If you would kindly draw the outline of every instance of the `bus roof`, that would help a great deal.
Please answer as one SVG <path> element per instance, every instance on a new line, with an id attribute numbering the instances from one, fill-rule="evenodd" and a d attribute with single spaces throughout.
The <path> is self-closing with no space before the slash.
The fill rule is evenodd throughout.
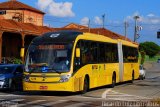
<path id="1" fill-rule="evenodd" d="M 125 40 L 118 39 L 119 42 L 122 42 L 122 46 L 123 45 L 134 47 L 138 47 L 140 45 L 138 43 L 132 42 Z"/>
<path id="2" fill-rule="evenodd" d="M 82 32 L 74 31 L 70 31 L 72 30 L 68 31 L 60 31 L 45 33 L 44 35 L 34 38 L 32 42 L 34 44 L 50 43 L 56 42 L 57 43 L 61 43 L 63 40 L 63 43 L 68 43 L 74 41 L 78 35 L 83 34 Z"/>
<path id="3" fill-rule="evenodd" d="M 105 36 L 104 35 L 100 35 L 91 33 L 83 33 L 83 35 L 77 37 L 77 39 L 90 40 L 97 41 L 104 42 L 117 43 L 118 42 L 117 39 L 113 39 Z"/>
<path id="4" fill-rule="evenodd" d="M 134 47 L 138 47 L 138 44 L 134 43 L 135 42 L 120 39 L 114 39 L 107 37 L 103 35 L 101 35 L 90 33 L 83 33 L 83 35 L 77 37 L 77 39 L 79 39 L 90 40 L 103 42 L 114 43 L 122 42 L 123 45 Z"/>
<path id="5" fill-rule="evenodd" d="M 115 39 L 107 37 L 108 36 L 101 35 L 90 33 L 85 33 L 73 30 L 61 30 L 63 31 L 59 31 L 46 33 L 44 35 L 37 37 L 33 39 L 32 44 L 36 44 L 51 43 L 55 42 L 58 43 L 69 43 L 75 41 L 76 39 L 79 40 L 79 39 L 88 40 L 103 42 L 114 43 L 122 42 L 123 45 L 125 45 L 133 47 L 138 47 L 138 44 L 135 43 L 130 41 L 119 39 Z"/>

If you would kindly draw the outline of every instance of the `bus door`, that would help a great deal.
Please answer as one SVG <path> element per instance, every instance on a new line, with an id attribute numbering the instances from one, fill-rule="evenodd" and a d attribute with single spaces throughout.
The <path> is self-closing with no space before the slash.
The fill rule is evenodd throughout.
<path id="1" fill-rule="evenodd" d="M 105 55 L 106 47 L 105 43 L 99 43 L 98 46 L 99 47 L 98 50 L 98 55 L 99 69 L 99 74 L 98 85 L 101 86 L 106 84 L 107 82 L 107 76 L 108 74 L 106 72 L 106 65 L 105 61 L 106 63 Z"/>
<path id="2" fill-rule="evenodd" d="M 89 62 L 91 65 L 92 69 L 91 73 L 93 82 L 92 85 L 93 83 L 93 87 L 95 87 L 99 86 L 100 82 L 100 64 L 98 62 L 99 57 L 98 54 L 98 47 L 99 49 L 98 44 L 96 41 L 92 41 L 90 44 L 90 52 L 91 58 Z"/>

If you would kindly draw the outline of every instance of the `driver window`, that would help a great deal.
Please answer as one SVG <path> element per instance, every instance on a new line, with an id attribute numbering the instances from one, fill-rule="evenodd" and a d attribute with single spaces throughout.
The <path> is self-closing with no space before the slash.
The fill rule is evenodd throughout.
<path id="1" fill-rule="evenodd" d="M 81 65 L 81 58 L 78 58 L 76 57 L 76 50 L 74 56 L 75 56 L 74 58 L 74 71 L 77 71 L 80 68 L 80 65 Z M 78 41 L 75 50 L 76 48 L 83 48 L 81 47 L 82 46 L 82 41 Z M 81 54 L 80 57 L 81 57 Z M 80 53 L 82 53 L 80 52 Z M 81 50 L 80 50 L 81 51 Z"/>

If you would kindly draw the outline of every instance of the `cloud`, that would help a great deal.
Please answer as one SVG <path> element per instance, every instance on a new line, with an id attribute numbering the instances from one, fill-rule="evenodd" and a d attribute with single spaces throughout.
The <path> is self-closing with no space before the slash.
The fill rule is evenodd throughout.
<path id="1" fill-rule="evenodd" d="M 150 13 L 146 15 L 142 15 L 137 12 L 133 13 L 132 15 L 128 16 L 127 16 L 125 20 L 127 20 L 129 23 L 133 23 L 134 19 L 134 16 L 137 15 L 140 17 L 138 20 L 139 23 L 137 24 L 140 24 L 143 28 L 143 30 L 146 29 L 144 30 L 155 31 L 160 28 L 160 16 L 158 16 L 152 13 Z"/>
<path id="2" fill-rule="evenodd" d="M 160 16 L 157 16 L 152 13 L 149 13 L 149 14 L 145 16 L 141 15 L 137 12 L 136 11 L 133 15 L 127 16 L 125 20 L 130 21 L 134 21 L 134 16 L 137 16 L 137 14 L 140 18 L 139 17 L 138 21 L 144 24 L 160 24 Z"/>
<path id="3" fill-rule="evenodd" d="M 155 15 L 151 13 L 146 16 L 150 17 L 154 17 Z"/>
<path id="4" fill-rule="evenodd" d="M 53 16 L 60 17 L 71 17 L 75 16 L 74 11 L 73 13 L 72 8 L 73 4 L 70 2 L 58 2 L 60 3 L 53 1 L 55 0 L 38 0 L 37 4 L 40 9 L 47 12 L 48 13 Z"/>
<path id="5" fill-rule="evenodd" d="M 160 16 L 157 16 L 153 14 L 148 14 L 145 18 L 144 16 L 142 22 L 152 24 L 160 24 Z"/>
<path id="6" fill-rule="evenodd" d="M 134 20 L 134 16 L 139 16 L 140 17 L 139 20 L 143 20 L 141 18 L 143 17 L 138 13 L 140 12 L 137 12 L 133 13 L 133 14 L 126 17 L 125 20 L 126 21 L 133 21 Z"/>
<path id="7" fill-rule="evenodd" d="M 42 10 L 45 10 L 52 2 L 52 0 L 38 0 L 38 4 L 37 2 L 38 7 Z"/>
<path id="8" fill-rule="evenodd" d="M 95 18 L 94 16 L 94 23 L 100 25 L 103 23 L 102 19 L 100 17 L 96 16 Z"/>
<path id="9" fill-rule="evenodd" d="M 89 18 L 87 17 L 85 17 L 81 19 L 80 24 L 83 25 L 88 26 L 89 22 Z"/>

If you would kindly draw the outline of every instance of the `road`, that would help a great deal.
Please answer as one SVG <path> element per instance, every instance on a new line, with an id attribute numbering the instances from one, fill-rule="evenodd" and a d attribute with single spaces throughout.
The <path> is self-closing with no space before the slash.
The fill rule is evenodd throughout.
<path id="1" fill-rule="evenodd" d="M 35 92 L 30 92 L 32 93 L 24 92 L 9 92 L 1 91 L 0 94 L 0 107 L 29 107 L 27 106 L 36 107 L 96 107 L 103 106 L 105 101 L 134 101 L 147 100 L 151 100 L 160 98 L 160 63 L 154 63 L 150 69 L 147 69 L 146 78 L 145 80 L 135 80 L 133 84 L 129 83 L 123 83 L 119 84 L 115 87 L 114 88 L 104 87 L 99 88 L 90 90 L 88 93 L 82 95 L 78 93 L 74 93 L 54 92 L 45 93 Z"/>

